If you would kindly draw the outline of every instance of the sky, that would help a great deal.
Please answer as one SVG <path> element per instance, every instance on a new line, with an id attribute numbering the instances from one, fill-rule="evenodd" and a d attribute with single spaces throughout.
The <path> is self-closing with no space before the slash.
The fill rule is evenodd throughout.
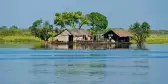
<path id="1" fill-rule="evenodd" d="M 16 25 L 19 27 L 26 28 L 30 26 L 31 26 L 32 22 L 38 19 L 48 20 L 49 22 L 53 24 L 54 17 L 56 12 L 70 11 L 80 11 L 84 13 L 85 14 L 87 14 L 91 12 L 99 12 L 107 17 L 108 21 L 108 27 L 111 28 L 127 28 L 132 24 L 136 22 L 141 22 L 146 21 L 151 25 L 152 29 L 168 29 L 168 4 L 167 6 L 168 0 L 0 0 L 0 26 L 9 26 Z"/>

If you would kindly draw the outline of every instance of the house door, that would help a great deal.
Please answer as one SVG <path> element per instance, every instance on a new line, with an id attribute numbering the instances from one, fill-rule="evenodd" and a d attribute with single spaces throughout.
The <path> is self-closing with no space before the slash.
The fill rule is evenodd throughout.
<path id="1" fill-rule="evenodd" d="M 73 42 L 73 35 L 69 35 L 69 42 Z"/>

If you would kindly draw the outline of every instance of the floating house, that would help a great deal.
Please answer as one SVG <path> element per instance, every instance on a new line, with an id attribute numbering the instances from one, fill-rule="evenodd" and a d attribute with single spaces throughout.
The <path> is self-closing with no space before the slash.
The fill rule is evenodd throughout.
<path id="1" fill-rule="evenodd" d="M 129 32 L 129 31 L 121 29 L 117 29 L 113 30 L 110 30 L 104 33 L 103 36 L 106 41 L 117 42 L 130 42 L 130 37 L 134 36 Z"/>
<path id="2" fill-rule="evenodd" d="M 68 30 L 70 29 L 65 29 L 63 32 L 55 36 L 54 39 L 61 42 L 69 42 L 82 41 L 90 41 L 91 39 L 91 34 L 87 31 L 83 29 L 76 29 Z"/>

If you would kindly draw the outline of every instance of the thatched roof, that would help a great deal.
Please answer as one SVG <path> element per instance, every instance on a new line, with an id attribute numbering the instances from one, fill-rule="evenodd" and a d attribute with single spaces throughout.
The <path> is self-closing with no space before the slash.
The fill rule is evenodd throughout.
<path id="1" fill-rule="evenodd" d="M 120 37 L 132 37 L 133 35 L 127 30 L 119 29 L 116 29 L 112 30 L 114 33 Z"/>
<path id="2" fill-rule="evenodd" d="M 66 29 L 61 33 L 59 34 L 63 35 L 67 35 L 80 36 L 86 35 L 91 36 L 91 35 L 92 34 L 87 31 L 83 29 L 74 29 L 68 30 L 70 29 Z M 69 32 L 66 32 L 67 31 Z"/>
<path id="3" fill-rule="evenodd" d="M 111 31 L 113 32 L 120 37 L 132 37 L 133 36 L 128 30 L 120 29 L 113 29 L 111 30 L 110 30 L 103 34 L 104 35 Z"/>

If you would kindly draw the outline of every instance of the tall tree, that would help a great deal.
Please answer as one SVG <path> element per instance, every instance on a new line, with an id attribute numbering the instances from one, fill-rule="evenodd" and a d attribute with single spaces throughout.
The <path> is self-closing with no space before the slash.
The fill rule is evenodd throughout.
<path id="1" fill-rule="evenodd" d="M 149 36 L 150 36 L 150 32 L 151 28 L 149 24 L 147 22 L 143 22 L 142 24 L 137 22 L 135 23 L 134 24 L 130 26 L 129 30 L 133 33 L 134 37 L 132 38 L 136 41 L 139 48 L 142 48 L 144 43 Z"/>
<path id="2" fill-rule="evenodd" d="M 64 27 L 65 29 L 65 20 L 62 14 L 60 13 L 56 13 L 55 16 L 54 23 L 56 26 L 60 26 L 62 30 Z"/>
<path id="3" fill-rule="evenodd" d="M 85 15 L 83 15 L 81 11 L 76 11 L 78 12 L 68 12 L 56 13 L 55 16 L 54 24 L 56 24 L 56 26 L 61 26 L 61 30 L 63 28 L 65 28 L 65 26 L 69 26 L 69 27 L 74 28 L 78 25 L 79 28 L 80 30 L 83 25 L 87 25 L 92 26 L 92 30 L 96 31 L 95 32 L 103 30 L 107 28 L 108 23 L 107 18 L 103 15 L 97 12 L 93 12 L 89 14 Z"/>
<path id="4" fill-rule="evenodd" d="M 82 12 L 78 11 L 76 12 L 63 12 L 62 15 L 64 17 L 65 23 L 66 25 L 72 27 L 70 28 L 75 28 L 78 23 L 79 25 L 80 17 L 82 16 Z"/>
<path id="5" fill-rule="evenodd" d="M 89 20 L 89 26 L 93 26 L 92 27 L 91 29 L 96 32 L 106 29 L 108 25 L 108 22 L 106 16 L 105 16 L 100 13 L 96 12 L 92 12 L 89 14 L 87 14 L 87 16 Z"/>
<path id="6" fill-rule="evenodd" d="M 45 21 L 43 24 L 43 25 L 40 32 L 40 37 L 44 39 L 41 40 L 49 41 L 47 40 L 52 36 L 48 33 L 52 31 L 52 28 L 51 30 L 50 25 L 48 21 Z"/>
<path id="7" fill-rule="evenodd" d="M 89 20 L 88 17 L 83 15 L 83 17 L 82 15 L 79 19 L 79 29 L 81 29 L 83 25 L 88 25 L 89 24 Z"/>
<path id="8" fill-rule="evenodd" d="M 43 22 L 42 19 L 40 19 L 35 21 L 31 24 L 33 25 L 28 28 L 31 30 L 32 35 L 36 36 L 34 37 L 39 37 L 40 35 L 40 31 L 39 30 L 41 27 Z"/>
<path id="9" fill-rule="evenodd" d="M 74 24 L 74 22 L 72 18 L 73 18 L 73 14 L 70 12 L 62 12 L 62 16 L 64 20 L 64 24 L 67 26 L 68 26 L 72 27 Z"/>
<path id="10" fill-rule="evenodd" d="M 46 21 L 43 23 L 43 22 L 41 19 L 39 20 L 34 21 L 31 27 L 28 28 L 30 29 L 32 34 L 36 37 L 40 38 L 41 40 L 48 41 L 48 40 L 51 36 L 52 35 L 48 33 L 51 32 L 52 32 L 52 28 L 53 26 L 48 23 L 50 22 Z"/>

